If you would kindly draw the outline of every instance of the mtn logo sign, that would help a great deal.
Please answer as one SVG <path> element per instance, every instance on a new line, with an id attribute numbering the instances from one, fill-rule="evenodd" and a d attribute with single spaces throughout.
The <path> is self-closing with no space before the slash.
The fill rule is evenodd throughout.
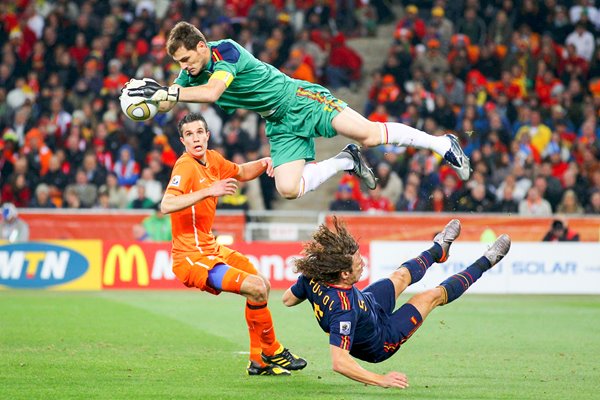
<path id="1" fill-rule="evenodd" d="M 89 263 L 86 257 L 70 248 L 52 244 L 36 242 L 23 243 L 0 245 L 0 284 L 12 288 L 45 288 L 64 284 L 83 276 L 89 268 Z"/>

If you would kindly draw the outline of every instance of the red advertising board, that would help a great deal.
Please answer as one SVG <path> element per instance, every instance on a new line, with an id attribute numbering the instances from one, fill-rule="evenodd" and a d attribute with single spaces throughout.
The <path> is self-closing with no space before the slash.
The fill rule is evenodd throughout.
<path id="1" fill-rule="evenodd" d="M 187 289 L 174 276 L 171 270 L 170 243 L 144 243 L 113 241 L 105 241 L 103 253 L 102 284 L 103 289 Z M 261 273 L 269 279 L 272 289 L 285 289 L 295 282 L 294 264 L 293 260 L 301 254 L 302 246 L 300 242 L 278 243 L 255 242 L 251 243 L 240 242 L 230 246 L 248 257 Z M 365 268 L 361 280 L 357 286 L 361 288 L 368 284 L 369 276 L 369 261 L 368 246 L 362 246 L 361 252 L 365 260 Z"/>
<path id="2" fill-rule="evenodd" d="M 172 262 L 170 253 L 171 243 L 149 243 L 105 241 L 103 249 L 102 288 L 107 289 L 179 289 L 185 287 L 177 281 L 171 269 Z"/>

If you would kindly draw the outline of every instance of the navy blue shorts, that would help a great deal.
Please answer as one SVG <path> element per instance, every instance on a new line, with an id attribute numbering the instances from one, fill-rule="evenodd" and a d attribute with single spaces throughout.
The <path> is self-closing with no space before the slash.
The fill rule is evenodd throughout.
<path id="1" fill-rule="evenodd" d="M 423 319 L 418 310 L 411 304 L 407 303 L 401 306 L 398 310 L 394 311 L 396 303 L 394 287 L 391 279 L 382 279 L 370 285 L 363 290 L 363 293 L 371 293 L 376 301 L 382 308 L 389 317 L 386 324 L 385 331 L 379 354 L 373 354 L 374 357 L 372 362 L 380 362 L 392 356 L 400 347 L 421 326 Z"/>

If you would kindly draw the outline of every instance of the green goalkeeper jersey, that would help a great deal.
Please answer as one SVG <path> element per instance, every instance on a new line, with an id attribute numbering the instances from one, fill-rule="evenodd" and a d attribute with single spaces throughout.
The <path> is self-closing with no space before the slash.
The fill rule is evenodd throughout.
<path id="1" fill-rule="evenodd" d="M 215 75 L 223 78 L 228 86 L 216 103 L 221 108 L 228 113 L 233 113 L 236 109 L 241 108 L 257 112 L 268 120 L 279 119 L 284 115 L 299 86 L 299 81 L 291 78 L 281 72 L 274 67 L 259 60 L 240 45 L 231 39 L 226 39 L 207 43 L 211 53 L 211 58 L 208 64 L 202 72 L 196 76 L 189 75 L 187 71 L 182 69 L 174 83 L 184 87 L 191 87 L 206 84 L 211 77 Z"/>

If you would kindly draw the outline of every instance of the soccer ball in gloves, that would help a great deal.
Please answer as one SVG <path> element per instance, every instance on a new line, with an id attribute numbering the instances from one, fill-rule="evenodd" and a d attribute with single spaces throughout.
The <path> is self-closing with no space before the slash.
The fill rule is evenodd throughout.
<path id="1" fill-rule="evenodd" d="M 119 98 L 121 108 L 127 117 L 135 121 L 144 121 L 154 117 L 158 111 L 158 106 L 157 102 L 150 101 L 138 96 L 129 96 L 129 89 L 134 89 L 143 86 L 147 80 L 151 82 L 151 79 L 145 78 L 143 80 L 133 79 L 128 82 L 123 89 Z"/>

